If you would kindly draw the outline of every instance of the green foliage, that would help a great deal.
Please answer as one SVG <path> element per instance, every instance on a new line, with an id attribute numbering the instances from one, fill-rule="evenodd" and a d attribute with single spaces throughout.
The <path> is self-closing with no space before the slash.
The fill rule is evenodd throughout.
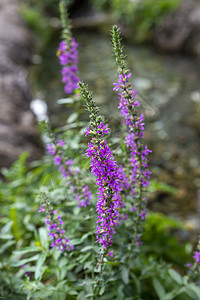
<path id="1" fill-rule="evenodd" d="M 99 268 L 95 269 L 99 249 L 94 240 L 94 234 L 95 226 L 93 217 L 95 213 L 95 198 L 91 208 L 86 212 L 84 208 L 77 208 L 77 204 L 70 195 L 69 189 L 61 179 L 51 161 L 47 157 L 42 161 L 35 162 L 27 167 L 26 162 L 27 154 L 23 154 L 15 164 L 9 169 L 4 169 L 5 182 L 0 183 L 2 216 L 0 220 L 2 227 L 0 237 L 1 241 L 0 254 L 0 266 L 3 276 L 2 280 L 4 287 L 8 283 L 14 294 L 20 293 L 21 297 L 25 293 L 29 299 L 42 299 L 47 296 L 51 299 L 91 299 L 92 292 L 96 293 L 95 299 L 158 299 L 162 299 L 163 294 L 168 299 L 200 299 L 199 289 L 192 284 L 188 285 L 186 279 L 177 273 L 161 260 L 166 259 L 174 267 L 182 267 L 189 259 L 189 250 L 188 244 L 176 239 L 178 235 L 184 227 L 178 222 L 161 214 L 151 214 L 147 217 L 141 253 L 137 259 L 132 260 L 128 253 L 129 238 L 128 231 L 131 221 L 121 224 L 119 230 L 121 238 L 115 241 L 115 251 L 120 253 L 115 260 L 108 259 L 103 278 L 97 274 Z M 65 256 L 55 250 L 49 249 L 49 240 L 47 230 L 43 227 L 44 219 L 37 211 L 39 207 L 39 199 L 36 194 L 41 190 L 48 190 L 51 201 L 63 210 L 69 236 L 75 246 L 75 250 Z M 70 155 L 79 161 L 80 148 L 75 147 L 70 137 L 74 132 L 67 129 L 68 150 Z M 94 290 L 94 280 L 98 282 L 98 289 Z M 10 295 L 8 289 L 4 289 L 4 295 Z M 19 286 L 23 286 L 23 290 L 19 291 Z M 13 224 L 17 224 L 14 228 Z"/>
<path id="2" fill-rule="evenodd" d="M 21 13 L 25 21 L 35 34 L 38 39 L 38 44 L 42 47 L 50 42 L 51 39 L 54 32 L 54 30 L 51 25 L 50 23 L 50 19 L 45 16 L 41 10 L 41 9 L 36 6 L 32 7 L 26 4 L 23 4 L 21 8 Z"/>
<path id="3" fill-rule="evenodd" d="M 184 263 L 190 261 L 191 254 L 192 250 L 191 244 L 187 242 L 184 242 L 185 230 L 183 225 L 179 222 L 162 214 L 158 213 L 153 213 L 148 216 L 145 224 L 145 231 L 143 237 L 144 243 L 142 247 L 143 250 L 146 255 L 150 255 L 156 259 L 160 259 L 161 258 L 165 261 L 175 264 L 180 267 L 183 267 Z"/>
<path id="4" fill-rule="evenodd" d="M 144 0 L 140 1 L 124 0 L 125 1 L 117 0 L 105 1 L 92 0 L 93 5 L 98 9 L 108 12 L 109 10 L 112 14 L 115 22 L 119 22 L 127 26 L 131 30 L 131 34 L 130 38 L 134 41 L 140 43 L 151 39 L 152 29 L 161 26 L 165 17 L 171 12 L 176 9 L 182 0 Z"/>
<path id="5" fill-rule="evenodd" d="M 156 191 L 163 192 L 171 194 L 173 194 L 177 191 L 176 190 L 174 187 L 170 186 L 167 184 L 166 183 L 155 180 L 151 180 L 150 186 L 149 189 L 150 192 L 154 192 Z"/>
<path id="6" fill-rule="evenodd" d="M 58 6 L 59 0 L 45 0 L 41 1 L 33 0 L 23 0 L 22 3 L 38 11 L 43 15 L 50 16 L 55 16 L 59 17 L 59 10 Z"/>

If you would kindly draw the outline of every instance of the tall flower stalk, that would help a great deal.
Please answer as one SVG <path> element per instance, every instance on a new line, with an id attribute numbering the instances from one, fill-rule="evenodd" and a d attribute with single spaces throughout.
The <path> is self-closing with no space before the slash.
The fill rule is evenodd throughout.
<path id="1" fill-rule="evenodd" d="M 77 50 L 78 44 L 72 36 L 71 31 L 71 27 L 69 23 L 69 19 L 67 13 L 67 8 L 64 1 L 62 0 L 60 2 L 60 13 L 61 17 L 62 33 L 62 39 L 63 39 L 60 44 L 57 53 L 58 58 L 59 56 L 60 63 L 62 66 L 62 81 L 65 85 L 64 84 L 64 89 L 66 94 L 71 94 L 74 90 L 78 88 L 78 83 L 79 81 L 77 64 L 78 62 L 78 52 Z"/>
<path id="2" fill-rule="evenodd" d="M 54 165 L 58 167 L 58 169 L 61 173 L 63 178 L 68 181 L 67 182 L 67 183 L 70 187 L 75 199 L 77 202 L 79 207 L 86 207 L 91 204 L 92 194 L 92 193 L 89 187 L 86 183 L 86 179 L 83 180 L 81 175 L 80 168 L 74 166 L 73 160 L 68 158 L 65 154 L 64 151 L 65 143 L 64 141 L 60 139 L 56 139 L 49 126 L 46 122 L 44 125 L 43 123 L 43 128 L 51 141 L 51 143 L 49 143 L 47 147 L 48 153 L 54 157 Z"/>
<path id="3" fill-rule="evenodd" d="M 108 124 L 105 124 L 102 117 L 98 115 L 99 109 L 96 105 L 95 101 L 92 98 L 92 93 L 88 91 L 87 86 L 83 83 L 79 83 L 80 92 L 85 102 L 85 105 L 90 114 L 90 122 L 86 129 L 85 134 L 91 136 L 91 140 L 88 144 L 88 148 L 86 153 L 90 160 L 91 173 L 95 176 L 98 188 L 97 193 L 97 203 L 96 208 L 98 216 L 97 217 L 97 227 L 96 234 L 97 240 L 101 247 L 103 254 L 110 248 L 113 242 L 113 235 L 118 222 L 119 215 L 119 208 L 123 206 L 122 203 L 120 194 L 122 189 L 120 173 L 116 162 L 105 138 L 109 132 Z M 108 253 L 112 256 L 112 252 Z"/>
<path id="4" fill-rule="evenodd" d="M 54 156 L 54 165 L 58 166 L 58 170 L 62 173 L 63 178 L 68 180 L 68 184 L 71 186 L 71 190 L 74 195 L 79 207 L 86 207 L 91 204 L 90 201 L 92 197 L 92 194 L 89 188 L 89 186 L 82 182 L 80 176 L 80 169 L 73 166 L 73 160 L 71 159 L 67 159 L 63 152 L 62 148 L 65 144 L 65 142 L 61 140 L 56 140 L 56 142 L 52 143 L 47 146 L 47 149 L 52 156 Z"/>
<path id="5" fill-rule="evenodd" d="M 194 280 L 198 279 L 200 271 L 200 237 L 199 235 L 198 242 L 195 252 L 194 250 L 193 258 L 193 262 L 188 264 L 187 263 L 188 271 L 188 279 L 193 280 Z"/>
<path id="6" fill-rule="evenodd" d="M 137 246 L 141 244 L 142 227 L 142 223 L 145 219 L 147 214 L 146 205 L 147 200 L 146 195 L 146 191 L 149 185 L 149 181 L 151 173 L 148 168 L 148 161 L 147 156 L 151 151 L 143 144 L 144 134 L 144 118 L 143 114 L 139 112 L 138 107 L 141 105 L 137 99 L 137 91 L 130 82 L 131 75 L 132 75 L 126 66 L 125 58 L 123 52 L 119 30 L 117 26 L 113 26 L 111 33 L 112 37 L 113 50 L 115 57 L 115 61 L 118 67 L 118 81 L 114 85 L 113 91 L 114 90 L 118 92 L 119 105 L 118 107 L 126 127 L 126 135 L 124 143 L 126 144 L 127 151 L 126 152 L 126 161 L 123 167 L 121 167 L 121 172 L 123 177 L 125 196 L 129 198 L 132 206 L 130 210 L 133 214 L 133 219 L 134 223 L 132 228 L 133 234 L 133 244 Z"/>
<path id="7" fill-rule="evenodd" d="M 47 227 L 51 241 L 51 248 L 58 248 L 56 249 L 63 252 L 65 251 L 69 251 L 74 249 L 74 247 L 71 243 L 68 238 L 65 234 L 66 232 L 63 228 L 64 223 L 61 215 L 58 215 L 58 211 L 53 209 L 45 194 L 43 194 L 42 197 L 42 202 L 40 208 L 37 212 L 45 212 L 47 216 L 45 223 Z"/>

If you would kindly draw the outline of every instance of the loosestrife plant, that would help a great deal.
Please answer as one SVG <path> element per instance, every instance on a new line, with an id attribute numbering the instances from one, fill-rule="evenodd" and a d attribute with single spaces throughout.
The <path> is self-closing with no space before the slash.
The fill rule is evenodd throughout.
<path id="1" fill-rule="evenodd" d="M 66 9 L 65 0 L 61 1 L 60 2 L 61 23 L 63 28 L 62 33 L 62 37 L 63 39 L 60 44 L 58 49 L 57 56 L 59 57 L 60 63 L 62 66 L 62 82 L 65 83 L 64 88 L 66 94 L 71 94 L 78 86 L 79 79 L 78 74 L 78 69 L 77 65 L 78 61 L 78 52 L 77 50 L 78 44 L 72 36 L 71 33 L 71 27 L 69 23 Z"/>
<path id="2" fill-rule="evenodd" d="M 42 201 L 40 209 L 38 212 L 45 212 L 47 215 L 47 219 L 46 217 L 45 223 L 49 232 L 49 234 L 51 241 L 51 246 L 52 248 L 56 247 L 57 249 L 58 250 L 63 252 L 66 250 L 73 250 L 74 246 L 70 243 L 69 239 L 65 235 L 66 231 L 62 228 L 64 224 L 63 220 L 61 215 L 58 215 L 58 210 L 54 210 L 47 198 L 45 194 L 43 194 L 42 197 Z"/>
<path id="3" fill-rule="evenodd" d="M 138 113 L 137 108 L 140 104 L 136 99 L 137 92 L 128 81 L 131 75 L 125 65 L 125 61 L 120 40 L 119 31 L 115 25 L 112 30 L 112 42 L 119 73 L 118 83 L 114 83 L 115 87 L 114 90 L 118 91 L 119 99 L 120 100 L 119 107 L 121 114 L 125 121 L 127 133 L 125 140 L 128 149 L 125 164 L 119 164 L 115 158 L 108 142 L 108 138 L 110 131 L 108 124 L 104 122 L 104 118 L 99 113 L 99 109 L 85 83 L 79 82 L 79 89 L 87 110 L 90 114 L 90 122 L 85 131 L 85 135 L 90 137 L 86 154 L 90 161 L 90 168 L 92 175 L 96 178 L 97 192 L 96 208 L 97 216 L 96 240 L 100 246 L 100 258 L 101 264 L 107 255 L 113 256 L 113 250 L 111 249 L 113 242 L 113 236 L 116 232 L 116 228 L 123 218 L 123 209 L 126 205 L 127 198 L 131 203 L 131 207 L 130 212 L 134 215 L 133 220 L 133 239 L 132 244 L 135 249 L 131 249 L 136 252 L 137 246 L 141 244 L 141 221 L 145 219 L 146 215 L 146 204 L 145 189 L 147 189 L 150 172 L 148 171 L 147 158 L 148 153 L 151 152 L 148 148 L 143 146 L 142 141 L 144 137 L 144 124 L 143 115 Z M 72 188 L 72 192 L 80 207 L 82 206 L 87 207 L 90 202 L 92 195 L 88 185 L 81 184 L 81 171 L 73 168 L 73 160 L 65 156 L 62 149 L 65 145 L 64 141 L 60 139 L 56 139 L 51 132 L 47 130 L 52 141 L 47 147 L 48 152 L 54 157 L 54 163 L 61 172 L 63 177 L 67 179 Z M 64 1 L 60 1 L 60 6 L 61 18 L 63 29 L 63 40 L 59 46 L 58 55 L 62 66 L 64 65 L 62 72 L 65 84 L 65 90 L 66 94 L 72 93 L 76 89 L 77 85 L 78 77 L 74 77 L 72 70 L 77 71 L 77 45 L 72 35 L 65 9 Z M 56 228 L 56 224 L 52 224 L 48 219 L 47 224 Z M 44 202 L 39 210 L 44 212 Z M 50 235 L 52 238 L 52 232 L 50 231 Z"/>
<path id="4" fill-rule="evenodd" d="M 171 269 L 170 277 L 166 267 L 151 260 L 148 266 L 140 259 L 143 227 L 147 214 L 147 191 L 151 174 L 148 168 L 148 156 L 151 151 L 144 143 L 144 117 L 142 113 L 136 90 L 131 82 L 131 74 L 126 65 L 118 26 L 113 26 L 111 34 L 115 60 L 118 67 L 118 78 L 113 88 L 118 94 L 118 106 L 122 119 L 122 126 L 125 136 L 122 133 L 119 145 L 123 150 L 123 158 L 113 146 L 109 126 L 99 112 L 99 108 L 96 104 L 92 94 L 83 82 L 79 82 L 77 65 L 78 59 L 77 44 L 73 38 L 66 11 L 65 2 L 61 1 L 60 6 L 62 29 L 62 40 L 57 54 L 61 64 L 65 93 L 75 97 L 74 92 L 78 87 L 84 104 L 89 114 L 89 125 L 77 131 L 87 148 L 84 153 L 80 147 L 79 160 L 70 154 L 69 147 L 70 142 L 59 134 L 58 138 L 51 130 L 49 126 L 45 123 L 45 131 L 50 141 L 46 149 L 51 156 L 54 165 L 62 176 L 59 184 L 63 191 L 67 191 L 63 202 L 52 196 L 51 192 L 41 194 L 42 201 L 38 212 L 45 214 L 45 220 L 46 230 L 41 228 L 39 246 L 23 250 L 22 255 L 32 251 L 42 251 L 39 255 L 25 261 L 28 265 L 23 264 L 23 271 L 30 274 L 25 284 L 28 291 L 28 299 L 40 299 L 49 295 L 54 299 L 105 299 L 153 299 L 156 293 L 160 299 L 172 299 L 182 293 L 188 294 L 193 285 L 188 286 L 188 281 L 198 269 L 200 262 L 199 246 L 194 255 L 195 262 L 190 267 L 190 275 L 185 277 L 182 282 L 178 273 Z M 145 285 L 141 286 L 146 277 L 148 281 L 153 278 L 154 291 L 150 294 Z M 35 269 L 28 264 L 38 259 Z M 31 273 L 32 269 L 36 273 L 34 282 Z M 200 295 L 200 291 L 194 290 L 199 297 L 190 299 L 200 299 Z M 46 231 L 51 244 L 46 243 Z M 161 283 L 166 278 L 166 290 Z"/>
<path id="5" fill-rule="evenodd" d="M 97 195 L 97 203 L 96 208 L 98 216 L 96 233 L 98 242 L 102 246 L 102 250 L 104 251 L 112 246 L 113 238 L 112 236 L 115 231 L 115 227 L 119 218 L 119 210 L 123 205 L 121 199 L 120 192 L 122 191 L 121 178 L 117 163 L 114 159 L 113 154 L 109 147 L 108 143 L 105 139 L 104 136 L 108 135 L 109 131 L 108 124 L 104 124 L 102 117 L 97 115 L 99 110 L 92 98 L 92 94 L 88 91 L 86 86 L 82 83 L 79 83 L 81 93 L 86 105 L 86 107 L 90 114 L 90 124 L 86 127 L 85 135 L 91 135 L 91 140 L 88 144 L 87 155 L 90 159 L 90 165 L 92 174 L 95 176 L 98 188 Z M 111 251 L 109 255 L 113 255 Z"/>
<path id="6" fill-rule="evenodd" d="M 73 167 L 73 161 L 72 159 L 68 159 L 64 154 L 62 149 L 65 145 L 65 142 L 63 140 L 57 139 L 52 135 L 54 134 L 50 134 L 49 136 L 52 140 L 52 144 L 51 142 L 47 147 L 48 153 L 54 157 L 54 165 L 59 167 L 58 168 L 58 169 L 61 173 L 63 178 L 67 180 L 67 183 L 71 186 L 71 190 L 74 195 L 79 207 L 86 206 L 91 204 L 90 201 L 92 197 L 92 194 L 88 185 L 84 184 L 81 179 L 80 173 L 80 169 L 75 167 Z"/>
<path id="7" fill-rule="evenodd" d="M 133 224 L 132 228 L 133 234 L 133 243 L 134 247 L 141 244 L 142 223 L 145 219 L 147 214 L 146 203 L 147 202 L 146 193 L 149 183 L 150 175 L 151 173 L 148 168 L 148 164 L 147 155 L 151 152 L 146 145 L 143 144 L 144 134 L 144 118 L 143 113 L 139 112 L 138 108 L 140 105 L 137 95 L 137 91 L 130 81 L 132 75 L 126 66 L 125 58 L 123 52 L 118 26 L 113 26 L 111 33 L 113 49 L 116 63 L 118 67 L 118 80 L 116 84 L 115 82 L 113 90 L 118 92 L 119 105 L 118 107 L 124 122 L 126 133 L 125 142 L 127 149 L 125 157 L 126 159 L 124 166 L 121 166 L 121 171 L 123 176 L 124 196 L 129 198 L 132 205 L 130 210 L 133 215 Z"/>

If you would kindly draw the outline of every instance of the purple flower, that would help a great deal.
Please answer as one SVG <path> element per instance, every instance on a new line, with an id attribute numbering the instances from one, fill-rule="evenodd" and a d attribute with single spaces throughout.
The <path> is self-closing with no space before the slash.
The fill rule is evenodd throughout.
<path id="1" fill-rule="evenodd" d="M 63 67 L 62 72 L 62 82 L 65 83 L 64 89 L 66 93 L 66 94 L 70 94 L 78 87 L 79 77 L 77 76 L 78 70 L 77 66 L 76 65 L 78 62 L 78 54 L 77 49 L 78 45 L 75 40 L 73 37 L 69 45 L 64 41 L 61 42 L 58 50 L 60 63 Z"/>
<path id="2" fill-rule="evenodd" d="M 136 211 L 136 207 L 133 205 L 130 210 L 130 212 Z"/>
<path id="3" fill-rule="evenodd" d="M 198 265 L 200 262 L 200 251 L 196 251 L 193 257 L 194 257 Z"/>
<path id="4" fill-rule="evenodd" d="M 144 211 L 141 210 L 139 215 L 143 221 L 144 220 L 146 219 L 146 215 L 148 215 L 146 208 Z"/>
<path id="5" fill-rule="evenodd" d="M 65 145 L 65 142 L 61 140 L 57 140 L 57 144 L 61 147 Z"/>
<path id="6" fill-rule="evenodd" d="M 107 254 L 110 255 L 112 257 L 114 257 L 113 251 L 111 251 Z"/>
<path id="7" fill-rule="evenodd" d="M 105 249 L 111 246 L 113 240 L 112 236 L 115 231 L 119 217 L 119 207 L 123 206 L 121 200 L 120 193 L 122 189 L 120 172 L 119 172 L 117 164 L 113 157 L 113 155 L 106 141 L 104 140 L 98 141 L 94 138 L 90 141 L 92 142 L 88 143 L 87 155 L 90 159 L 91 172 L 96 178 L 96 183 L 98 187 L 97 195 L 98 199 L 96 208 L 98 215 L 96 236 L 99 243 Z M 108 128 L 101 123 L 99 127 L 103 130 L 108 131 Z"/>
<path id="8" fill-rule="evenodd" d="M 51 143 L 48 147 L 50 150 L 55 149 L 52 155 L 55 155 L 54 160 L 54 165 L 60 166 L 58 168 L 58 169 L 62 174 L 63 178 L 68 178 L 68 180 L 71 186 L 77 202 L 79 207 L 86 207 L 91 204 L 90 201 L 92 197 L 92 194 L 88 186 L 83 184 L 79 186 L 77 184 L 78 174 L 81 170 L 78 168 L 73 168 L 73 160 L 71 159 L 65 160 L 64 156 L 62 153 L 62 149 L 61 149 L 65 144 L 65 142 L 59 139 L 59 140 L 55 141 L 58 143 L 56 145 L 52 144 Z"/>
<path id="9" fill-rule="evenodd" d="M 52 155 L 55 155 L 56 152 L 54 148 L 54 143 L 53 145 L 52 143 L 48 145 L 47 148 L 48 152 Z"/>
<path id="10" fill-rule="evenodd" d="M 112 89 L 117 91 L 122 88 L 121 87 L 121 86 L 125 86 L 125 84 L 131 76 L 132 75 L 130 72 L 129 74 L 125 75 L 127 74 L 120 74 L 118 79 L 118 83 L 114 83 L 114 86 L 116 86 Z"/>
<path id="11" fill-rule="evenodd" d="M 98 130 L 97 133 L 102 135 L 103 136 L 109 133 L 109 131 L 108 124 L 104 125 L 102 122 L 98 125 L 97 126 Z"/>
<path id="12" fill-rule="evenodd" d="M 141 236 L 139 235 L 137 235 L 137 242 L 136 242 L 138 246 L 141 246 L 143 244 L 141 240 Z"/>
<path id="13" fill-rule="evenodd" d="M 58 156 L 55 156 L 54 159 L 54 165 L 60 165 L 62 160 L 62 157 Z"/>
<path id="14" fill-rule="evenodd" d="M 64 225 L 64 221 L 63 223 L 62 218 L 60 215 L 57 215 L 58 210 L 53 210 L 45 201 L 45 203 L 41 205 L 42 209 L 42 211 L 40 207 L 39 213 L 44 211 L 47 213 L 48 217 L 46 218 L 45 223 L 49 232 L 49 236 L 51 240 L 51 246 L 52 248 L 56 247 L 57 249 L 58 250 L 64 252 L 65 250 L 69 251 L 74 249 L 74 246 L 72 246 L 68 238 L 65 236 L 64 235 L 66 231 L 62 228 L 62 225 Z"/>
<path id="15" fill-rule="evenodd" d="M 147 212 L 145 208 L 146 206 L 146 199 L 144 195 L 149 184 L 150 175 L 151 173 L 148 168 L 148 161 L 147 156 L 152 151 L 148 149 L 146 145 L 143 145 L 144 131 L 144 116 L 137 109 L 140 104 L 136 98 L 137 96 L 137 92 L 129 81 L 131 73 L 126 74 L 120 73 L 119 75 L 118 82 L 114 84 L 114 90 L 118 91 L 119 104 L 118 109 L 119 107 L 122 116 L 127 127 L 127 133 L 125 139 L 125 143 L 127 147 L 128 159 L 126 163 L 131 165 L 131 169 L 121 167 L 121 170 L 120 170 L 123 182 L 123 191 L 126 196 L 130 196 L 132 207 L 129 212 L 133 212 L 137 217 L 137 223 L 146 219 Z M 136 239 L 136 244 L 139 245 L 141 244 L 140 237 L 141 237 L 140 230 L 140 226 L 138 226 L 138 232 L 134 232 Z"/>
<path id="16" fill-rule="evenodd" d="M 90 135 L 91 129 L 90 131 L 90 127 L 89 124 L 86 128 L 86 129 L 84 132 L 86 137 L 89 133 Z"/>
<path id="17" fill-rule="evenodd" d="M 85 185 L 82 189 L 81 193 L 77 194 L 76 197 L 76 202 L 77 200 L 79 202 L 78 206 L 81 207 L 86 207 L 91 204 L 90 201 L 92 197 L 92 194 L 87 185 Z"/>
<path id="18" fill-rule="evenodd" d="M 38 211 L 38 212 L 42 212 L 46 209 L 44 209 L 44 204 L 41 204 L 41 206 L 39 210 Z"/>

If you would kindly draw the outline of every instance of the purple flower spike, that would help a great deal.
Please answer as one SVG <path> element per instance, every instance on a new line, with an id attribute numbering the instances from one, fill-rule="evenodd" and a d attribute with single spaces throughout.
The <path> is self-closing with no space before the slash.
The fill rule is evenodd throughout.
<path id="1" fill-rule="evenodd" d="M 195 256 L 193 256 L 197 263 L 198 265 L 200 262 L 200 251 L 196 251 L 194 255 Z"/>
<path id="2" fill-rule="evenodd" d="M 113 157 L 113 155 L 106 141 L 102 140 L 97 143 L 94 138 L 88 144 L 87 155 L 90 159 L 91 172 L 96 178 L 96 182 L 98 186 L 97 197 L 98 197 L 97 204 L 97 209 L 98 216 L 96 236 L 97 236 L 97 240 L 103 249 L 109 248 L 112 244 L 113 239 L 112 236 L 115 231 L 119 217 L 119 213 L 118 209 L 123 206 L 120 195 L 122 189 L 120 172 L 119 172 L 117 164 Z M 104 130 L 108 131 L 107 124 L 105 127 L 102 122 L 99 127 Z"/>
<path id="3" fill-rule="evenodd" d="M 77 66 L 78 60 L 78 53 L 77 49 L 78 45 L 75 40 L 76 39 L 72 38 L 71 43 L 71 45 L 69 45 L 64 41 L 61 42 L 58 51 L 58 55 L 60 62 L 60 63 L 63 67 L 62 72 L 62 82 L 65 83 L 64 89 L 66 93 L 66 94 L 70 94 L 78 87 L 79 77 L 77 76 L 78 70 Z"/>
<path id="4" fill-rule="evenodd" d="M 122 178 L 123 186 L 123 190 L 125 193 L 125 195 L 130 197 L 132 206 L 130 210 L 135 216 L 138 222 L 145 221 L 147 213 L 146 209 L 146 201 L 145 192 L 149 185 L 149 181 L 151 173 L 148 168 L 148 161 L 147 156 L 152 151 L 148 149 L 146 145 L 144 146 L 142 142 L 144 137 L 144 115 L 137 110 L 140 104 L 136 98 L 137 96 L 137 92 L 129 81 L 132 73 L 125 73 L 128 71 L 123 69 L 119 75 L 117 83 L 114 83 L 114 88 L 118 93 L 119 104 L 118 109 L 119 107 L 122 116 L 127 127 L 127 133 L 125 139 L 125 143 L 127 147 L 127 155 L 128 159 L 126 164 L 131 166 L 131 169 L 120 167 L 120 171 Z M 138 232 L 134 232 L 135 239 L 136 241 L 136 245 L 141 245 L 141 230 L 141 226 L 138 226 Z"/>
<path id="5" fill-rule="evenodd" d="M 45 221 L 45 223 L 49 232 L 49 236 L 51 241 L 51 247 L 63 252 L 66 250 L 68 251 L 73 250 L 73 247 L 70 242 L 68 238 L 64 235 L 66 231 L 61 226 L 65 224 L 64 223 L 61 216 L 57 215 L 58 211 L 59 210 L 54 210 L 46 202 L 41 205 L 39 212 L 46 212 L 48 216 Z"/>
<path id="6" fill-rule="evenodd" d="M 78 203 L 79 208 L 80 207 L 86 207 L 91 204 L 90 201 L 92 197 L 92 194 L 88 186 L 83 184 L 84 185 L 79 186 L 78 187 L 76 183 L 79 175 L 77 174 L 81 171 L 80 170 L 79 168 L 73 168 L 73 160 L 71 159 L 65 160 L 65 158 L 63 154 L 62 153 L 62 148 L 65 144 L 65 142 L 59 139 L 60 140 L 56 140 L 56 144 L 49 144 L 47 148 L 51 150 L 52 155 L 56 155 L 54 157 L 54 165 L 58 166 L 58 170 L 62 173 L 63 178 L 67 178 L 69 183 L 70 183 L 72 190 L 73 193 L 75 193 L 75 198 Z"/>

